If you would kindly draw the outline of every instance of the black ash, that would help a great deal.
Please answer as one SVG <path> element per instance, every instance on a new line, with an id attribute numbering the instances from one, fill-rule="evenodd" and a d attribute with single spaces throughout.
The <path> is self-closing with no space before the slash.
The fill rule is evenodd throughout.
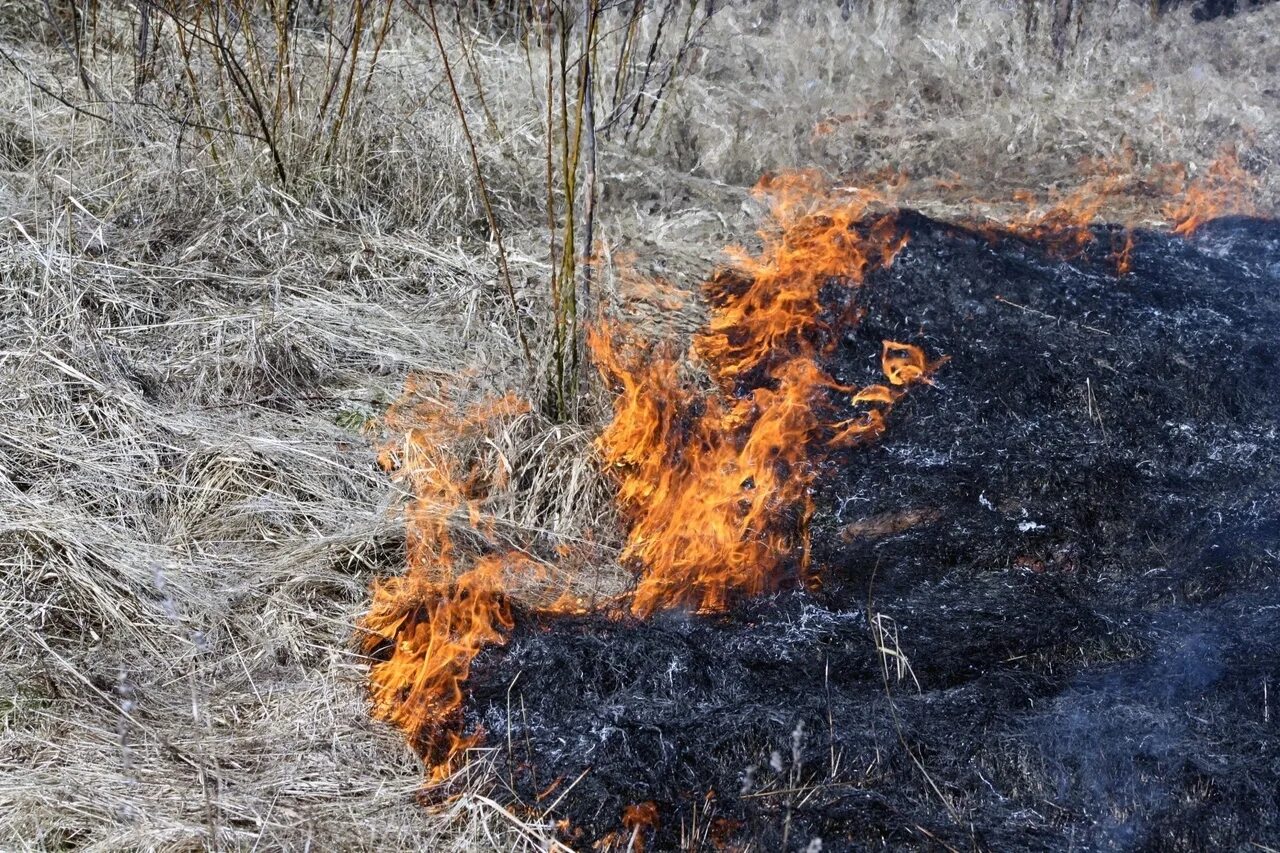
<path id="1" fill-rule="evenodd" d="M 788 590 L 711 617 L 667 613 L 645 621 L 520 615 L 508 645 L 483 651 L 472 668 L 466 714 L 488 732 L 508 798 L 543 809 L 556 798 L 580 848 L 619 828 L 625 806 L 653 800 L 660 822 L 648 848 L 801 850 L 908 849 L 1202 850 L 1278 846 L 1280 824 L 1280 224 L 1238 217 L 1211 222 L 1190 239 L 1137 232 L 1129 275 L 1117 277 L 1112 254 L 1124 238 L 1102 227 L 1083 256 L 1063 261 L 1018 238 L 996 241 L 907 212 L 899 219 L 912 240 L 890 269 L 876 272 L 856 295 L 867 317 L 833 347 L 825 367 L 848 383 L 876 382 L 880 339 L 909 341 L 950 358 L 931 387 L 917 388 L 898 405 L 880 442 L 832 460 L 818 478 L 811 544 L 824 581 L 821 590 Z M 829 291 L 832 318 L 851 294 L 836 281 Z"/>

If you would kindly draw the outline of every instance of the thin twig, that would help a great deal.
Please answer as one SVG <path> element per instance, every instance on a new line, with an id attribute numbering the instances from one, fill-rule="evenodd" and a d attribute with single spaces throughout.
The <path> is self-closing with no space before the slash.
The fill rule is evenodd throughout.
<path id="1" fill-rule="evenodd" d="M 0 56 L 12 66 L 24 79 L 29 85 L 79 114 L 105 122 L 111 122 L 110 118 L 77 105 L 66 99 L 66 97 L 54 91 L 38 81 L 4 49 L 4 45 L 0 44 Z"/>
<path id="2" fill-rule="evenodd" d="M 585 115 L 582 121 L 585 125 L 586 137 L 586 175 L 584 223 L 582 295 L 579 311 L 590 320 L 592 313 L 591 305 L 593 284 L 594 248 L 594 222 L 597 197 L 596 140 L 594 92 L 595 83 L 596 31 L 600 0 L 585 0 L 586 6 L 587 24 L 584 31 L 583 52 L 583 102 Z M 579 382 L 585 381 L 585 371 L 577 370 Z M 575 351 L 575 364 L 579 360 Z"/>
<path id="3" fill-rule="evenodd" d="M 103 95 L 96 83 L 89 75 L 78 47 L 73 47 L 65 35 L 49 0 L 44 0 L 44 5 L 49 23 L 53 29 L 61 45 L 72 61 L 86 94 L 91 94 L 101 99 Z"/>
<path id="4" fill-rule="evenodd" d="M 454 103 L 468 147 L 482 202 L 490 230 L 496 245 L 501 276 L 512 307 L 515 328 L 531 377 L 535 370 L 532 353 L 520 322 L 519 308 L 511 278 L 501 230 L 494 214 L 475 142 L 467 120 L 464 106 L 457 88 L 451 65 L 439 31 L 435 0 L 428 0 L 433 36 L 438 49 Z"/>
<path id="5" fill-rule="evenodd" d="M 928 785 L 937 796 L 954 822 L 960 823 L 960 817 L 950 800 L 943 792 L 929 773 L 923 762 L 907 741 L 905 732 L 894 701 L 886 665 L 881 667 L 884 690 L 891 716 L 901 745 Z M 867 612 L 868 626 L 874 625 L 873 593 L 875 576 L 879 566 L 878 561 L 873 568 L 868 587 Z M 881 645 L 876 642 L 877 648 Z"/>
<path id="6" fill-rule="evenodd" d="M 997 295 L 995 298 L 996 301 L 1025 312 L 1058 322 L 1065 322 L 1076 327 L 1107 336 L 1111 336 L 1111 332 L 1092 326 L 1052 315 L 1042 311 L 1023 305 L 1016 303 L 1001 296 Z"/>

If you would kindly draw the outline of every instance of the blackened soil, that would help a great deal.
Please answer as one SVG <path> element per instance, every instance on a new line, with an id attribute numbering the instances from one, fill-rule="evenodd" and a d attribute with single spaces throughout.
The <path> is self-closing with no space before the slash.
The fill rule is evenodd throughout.
<path id="1" fill-rule="evenodd" d="M 827 368 L 849 383 L 877 381 L 880 340 L 910 341 L 949 357 L 932 386 L 913 390 L 896 409 L 881 442 L 825 463 L 816 493 L 813 549 L 826 581 L 820 591 L 785 591 L 714 618 L 669 613 L 646 622 L 523 616 L 508 645 L 483 652 L 472 670 L 466 715 L 488 731 L 507 798 L 569 818 L 572 846 L 585 847 L 619 826 L 624 806 L 654 800 L 661 821 L 647 848 L 806 850 L 915 849 L 1198 850 L 1280 845 L 1280 224 L 1250 219 L 1218 219 L 1189 240 L 1139 232 L 1130 275 L 1117 278 L 1111 253 L 1120 235 L 1101 228 L 1084 256 L 1065 262 L 1013 237 L 995 242 L 917 215 L 902 214 L 912 240 L 890 269 L 877 272 L 856 297 L 868 314 L 833 347 Z M 834 318 L 851 295 L 836 282 L 829 293 Z"/>

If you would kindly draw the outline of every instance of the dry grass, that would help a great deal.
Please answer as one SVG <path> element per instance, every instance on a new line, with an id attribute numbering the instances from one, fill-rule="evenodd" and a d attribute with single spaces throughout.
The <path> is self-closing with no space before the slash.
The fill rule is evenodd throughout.
<path id="1" fill-rule="evenodd" d="M 366 106 L 333 159 L 300 163 L 294 184 L 279 187 L 265 152 L 242 140 L 212 159 L 197 137 L 129 102 L 133 82 L 127 44 L 102 47 L 93 67 L 97 83 L 117 98 L 108 123 L 80 114 L 33 86 L 36 81 L 89 109 L 64 51 L 18 24 L 35 11 L 5 4 L 4 49 L 18 64 L 0 67 L 0 278 L 0 846 L 6 849 L 377 848 L 458 849 L 536 847 L 537 826 L 520 824 L 477 793 L 428 816 L 413 800 L 420 770 L 392 732 L 369 722 L 350 637 L 374 575 L 398 571 L 403 556 L 397 493 L 377 467 L 364 424 L 387 406 L 411 369 L 486 390 L 530 389 L 456 125 L 426 33 L 407 15 L 390 35 Z M 720 11 L 640 140 L 601 137 L 601 233 L 608 246 L 687 289 L 714 260 L 717 247 L 749 233 L 755 214 L 745 190 L 766 169 L 815 165 L 839 176 L 898 166 L 922 176 L 961 175 L 989 196 L 1069 179 L 1079 158 L 1133 149 L 1141 162 L 1204 161 L 1224 142 L 1237 142 L 1270 210 L 1279 196 L 1280 6 L 1198 27 L 1173 16 L 1152 27 L 1141 3 L 1099 4 L 1060 69 L 1042 33 L 1028 43 L 1020 18 L 993 0 L 962 0 L 953 11 L 909 25 L 881 2 L 870 19 L 821 8 L 771 16 L 757 3 Z M 546 363 L 546 275 L 536 92 L 520 50 L 479 38 L 474 55 L 501 132 L 477 138 L 511 248 L 523 323 Z M 591 425 L 555 426 L 533 414 L 494 440 L 517 474 L 488 508 L 513 540 L 601 542 L 597 586 L 614 583 L 605 492 L 589 456 Z M 697 317 L 639 299 L 636 314 L 679 334 Z M 954 197 L 922 181 L 908 197 L 935 206 L 955 205 Z M 605 279 L 606 300 L 627 305 L 614 278 Z"/>

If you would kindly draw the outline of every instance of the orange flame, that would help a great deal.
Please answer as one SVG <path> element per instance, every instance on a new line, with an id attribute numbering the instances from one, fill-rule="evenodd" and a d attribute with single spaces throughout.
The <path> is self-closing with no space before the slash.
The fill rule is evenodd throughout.
<path id="1" fill-rule="evenodd" d="M 646 846 L 645 840 L 647 835 L 654 831 L 658 825 L 659 815 L 656 803 L 652 801 L 647 801 L 642 803 L 629 805 L 624 809 L 622 820 L 624 828 L 632 834 L 628 842 L 628 850 L 644 850 Z"/>
<path id="2" fill-rule="evenodd" d="M 590 332 L 590 345 L 602 373 L 617 389 L 613 419 L 597 441 L 600 452 L 618 479 L 618 503 L 630 527 L 622 559 L 640 568 L 630 612 L 643 617 L 660 608 L 724 609 L 735 598 L 777 587 L 792 566 L 802 580 L 809 580 L 807 523 L 813 507 L 808 492 L 826 450 L 874 438 L 885 428 L 885 415 L 909 385 L 927 381 L 935 367 L 915 345 L 884 341 L 879 361 L 887 383 L 854 388 L 835 381 L 815 360 L 832 344 L 823 316 L 822 289 L 833 286 L 857 290 L 869 270 L 888 265 L 906 242 L 891 212 L 876 212 L 884 197 L 862 189 L 832 196 L 813 173 L 802 173 L 763 181 L 757 191 L 770 199 L 773 217 L 760 254 L 734 251 L 735 266 L 712 278 L 704 287 L 713 310 L 705 331 L 694 340 L 694 354 L 710 375 L 710 389 L 685 379 L 672 351 L 641 357 L 633 343 L 604 323 Z M 402 399 L 386 415 L 385 426 L 403 438 L 380 453 L 380 464 L 414 491 L 407 517 L 408 568 L 404 576 L 375 583 L 371 609 L 362 621 L 375 716 L 396 724 L 427 763 L 432 784 L 446 779 L 483 734 L 463 731 L 462 688 L 476 655 L 486 646 L 502 643 L 513 622 L 509 594 L 516 576 L 537 576 L 541 568 L 519 552 L 486 554 L 465 566 L 449 535 L 456 514 L 483 533 L 482 498 L 502 478 L 479 459 L 463 463 L 494 423 L 525 411 L 528 405 L 511 395 L 461 407 L 435 397 L 411 380 Z M 566 593 L 542 609 L 547 612 L 582 612 L 583 602 Z M 635 812 L 636 829 L 651 826 L 646 813 Z M 839 321 L 852 326 L 861 314 L 851 309 Z"/>
<path id="3" fill-rule="evenodd" d="M 814 172 L 763 179 L 756 192 L 772 204 L 761 252 L 731 251 L 732 266 L 703 285 L 712 315 L 692 350 L 707 376 L 701 383 L 686 376 L 674 351 L 646 353 L 613 325 L 592 329 L 589 343 L 603 377 L 617 390 L 613 418 L 596 443 L 618 486 L 617 502 L 629 530 L 621 558 L 638 571 L 629 611 L 640 618 L 667 607 L 719 611 L 737 599 L 775 588 L 793 576 L 800 582 L 817 582 L 809 564 L 807 528 L 817 467 L 831 450 L 874 439 L 885 429 L 887 414 L 910 386 L 927 382 L 939 364 L 913 344 L 884 340 L 879 359 L 885 382 L 856 387 L 837 382 L 818 365 L 834 342 L 830 323 L 847 332 L 862 316 L 853 306 L 838 318 L 824 315 L 824 289 L 844 288 L 854 296 L 870 271 L 890 265 L 907 240 L 887 203 L 906 178 L 888 174 L 883 195 L 863 189 L 832 193 Z M 461 690 L 477 654 L 512 627 L 510 592 L 517 577 L 538 577 L 542 568 L 521 553 L 496 551 L 466 562 L 456 554 L 450 533 L 456 515 L 484 534 L 481 502 L 491 488 L 502 486 L 503 470 L 468 457 L 494 423 L 526 411 L 528 405 L 510 394 L 462 407 L 432 396 L 411 379 L 404 396 L 387 414 L 384 424 L 403 439 L 379 453 L 381 465 L 411 487 L 414 498 L 406 509 L 408 568 L 403 576 L 374 583 L 371 609 L 362 620 L 374 714 L 399 726 L 426 762 L 432 783 L 448 778 L 483 732 L 464 732 Z M 1073 254 L 1094 238 L 1089 227 L 1107 204 L 1139 190 L 1182 197 L 1164 208 L 1176 234 L 1189 235 L 1208 219 L 1230 212 L 1250 212 L 1253 181 L 1230 151 L 1193 181 L 1179 167 L 1153 166 L 1138 178 L 1131 152 L 1117 164 L 1092 164 L 1085 183 L 1044 207 L 1031 194 L 1020 194 L 1028 213 L 1000 227 Z M 542 609 L 553 613 L 582 612 L 587 605 L 566 592 Z M 1130 265 L 1134 239 L 1130 231 L 1116 261 L 1122 274 Z M 659 306 L 673 309 L 667 290 L 654 287 Z"/>
<path id="4" fill-rule="evenodd" d="M 486 487 L 480 469 L 460 470 L 460 445 L 482 433 L 496 420 L 526 411 L 527 405 L 511 395 L 482 401 L 460 412 L 450 404 L 423 394 L 413 379 L 401 400 L 386 413 L 386 426 L 403 434 L 401 443 L 383 448 L 379 463 L 411 486 L 415 497 L 406 509 L 408 565 L 405 575 L 374 583 L 371 608 L 361 622 L 363 651 L 374 659 L 369 671 L 374 716 L 397 725 L 427 763 L 431 782 L 440 782 L 452 773 L 460 757 L 481 740 L 482 732 L 461 733 L 462 683 L 467 679 L 472 660 L 484 646 L 501 642 L 512 621 L 506 590 L 508 574 L 528 569 L 528 559 L 516 553 L 481 557 L 470 569 L 459 571 L 450 534 L 451 514 L 464 508 L 473 527 L 480 523 L 477 501 Z"/>
<path id="5" fill-rule="evenodd" d="M 1248 214 L 1257 213 L 1252 198 L 1257 181 L 1242 168 L 1235 150 L 1229 149 L 1210 165 L 1204 174 L 1187 182 L 1184 196 L 1178 203 L 1167 205 L 1165 215 L 1173 222 L 1173 232 L 1185 237 L 1191 235 L 1208 220 L 1231 213 Z"/>
<path id="6" fill-rule="evenodd" d="M 1024 204 L 1027 212 L 998 221 L 978 223 L 978 228 L 992 237 L 1009 233 L 1038 242 L 1057 255 L 1069 258 L 1079 254 L 1095 239 L 1090 225 L 1105 218 L 1124 222 L 1123 240 L 1112 253 L 1119 276 L 1127 274 L 1132 266 L 1134 244 L 1133 227 L 1136 221 L 1164 216 L 1174 233 L 1188 237 L 1207 220 L 1232 213 L 1253 214 L 1258 211 L 1252 200 L 1257 181 L 1241 167 L 1234 149 L 1227 147 L 1200 177 L 1189 178 L 1187 166 L 1173 162 L 1140 167 L 1133 149 L 1125 148 L 1115 160 L 1091 159 L 1082 162 L 1083 182 L 1068 191 L 1052 191 L 1047 202 L 1028 191 L 1014 191 L 1012 200 Z"/>
<path id="7" fill-rule="evenodd" d="M 1095 239 L 1090 227 L 1106 208 L 1135 194 L 1143 182 L 1133 149 L 1126 148 L 1116 160 L 1088 159 L 1082 163 L 1083 182 L 1068 191 L 1052 191 L 1046 204 L 1033 193 L 1022 191 L 1013 193 L 1013 200 L 1026 205 L 1026 212 L 1001 225 L 999 229 L 1046 245 L 1050 251 L 1064 257 L 1072 257 L 1081 253 Z"/>
<path id="8" fill-rule="evenodd" d="M 1126 228 L 1124 236 L 1124 242 L 1121 248 L 1114 256 L 1116 263 L 1116 271 L 1119 276 L 1125 276 L 1132 270 L 1132 257 L 1134 249 L 1134 238 L 1132 229 Z"/>
<path id="9" fill-rule="evenodd" d="M 386 581 L 375 588 L 374 602 L 362 625 L 370 632 L 364 650 L 378 658 L 380 646 L 389 645 L 387 656 L 370 667 L 370 682 L 375 716 L 399 726 L 422 755 L 429 768 L 431 782 L 441 781 L 452 774 L 459 756 L 479 742 L 483 732 L 460 735 L 461 720 L 457 718 L 463 701 L 462 684 L 468 678 L 471 662 L 484 646 L 503 642 L 503 631 L 513 626 L 505 591 L 504 571 L 508 568 L 500 558 L 485 558 L 451 583 L 432 582 L 414 574 Z"/>
<path id="10" fill-rule="evenodd" d="M 594 330 L 589 343 L 604 377 L 618 390 L 613 418 L 596 445 L 618 480 L 618 503 L 630 528 L 621 559 L 640 569 L 630 611 L 641 618 L 659 609 L 685 607 L 705 611 L 723 610 L 734 597 L 757 595 L 786 581 L 788 565 L 807 580 L 808 491 L 825 448 L 873 438 L 884 429 L 884 415 L 903 391 L 878 384 L 858 389 L 837 383 L 818 366 L 815 357 L 827 346 L 820 293 L 829 284 L 857 289 L 870 269 L 888 265 L 906 242 L 891 213 L 872 213 L 880 197 L 864 190 L 833 197 L 813 173 L 802 173 L 763 181 L 756 191 L 770 199 L 774 227 L 762 233 L 765 249 L 757 256 L 734 250 L 734 270 L 713 277 L 703 288 L 714 313 L 693 347 L 715 386 L 707 392 L 681 380 L 675 358 L 668 351 L 642 358 L 607 326 Z M 886 342 L 881 365 L 891 385 L 903 387 L 925 379 L 934 366 L 916 346 Z M 849 417 L 831 419 L 841 397 Z"/>

